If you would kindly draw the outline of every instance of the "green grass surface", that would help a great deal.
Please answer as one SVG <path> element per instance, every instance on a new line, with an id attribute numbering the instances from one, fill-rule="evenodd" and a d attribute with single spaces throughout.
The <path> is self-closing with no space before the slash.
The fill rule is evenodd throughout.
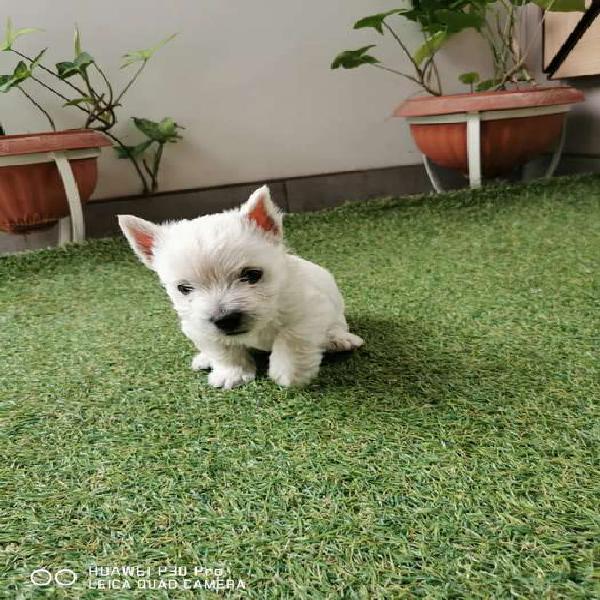
<path id="1" fill-rule="evenodd" d="M 265 377 L 229 393 L 208 388 L 205 375 L 189 370 L 193 349 L 181 333 L 163 290 L 120 239 L 93 241 L 84 245 L 0 259 L 0 392 L 3 400 L 0 532 L 3 560 L 0 588 L 7 598 L 35 596 L 28 576 L 36 567 L 70 567 L 81 575 L 75 588 L 46 589 L 48 597 L 175 598 L 208 596 L 178 591 L 99 591 L 86 588 L 88 565 L 159 567 L 165 565 L 220 567 L 248 588 L 240 596 L 262 598 L 599 598 L 599 515 L 600 177 L 585 177 L 512 188 L 494 188 L 435 197 L 376 201 L 287 219 L 288 242 L 296 252 L 333 270 L 345 295 L 351 325 L 366 341 L 365 348 L 345 359 L 327 361 L 315 382 L 303 390 L 282 390 Z"/>

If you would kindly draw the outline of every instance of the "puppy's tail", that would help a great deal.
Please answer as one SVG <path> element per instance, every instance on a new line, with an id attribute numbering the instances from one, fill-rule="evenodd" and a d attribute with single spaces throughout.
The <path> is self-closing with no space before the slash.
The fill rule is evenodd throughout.
<path id="1" fill-rule="evenodd" d="M 360 347 L 364 344 L 364 340 L 360 337 L 347 331 L 341 330 L 335 330 L 330 333 L 330 335 L 325 347 L 325 351 L 330 352 L 339 352 L 350 351 Z"/>

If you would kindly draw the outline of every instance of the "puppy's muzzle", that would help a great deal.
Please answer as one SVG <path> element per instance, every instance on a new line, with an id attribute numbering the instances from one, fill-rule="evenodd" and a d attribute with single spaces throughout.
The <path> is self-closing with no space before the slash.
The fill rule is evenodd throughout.
<path id="1" fill-rule="evenodd" d="M 239 333 L 243 333 L 242 328 L 244 313 L 238 311 L 234 311 L 212 319 L 213 324 L 221 331 L 227 335 L 234 335 Z"/>

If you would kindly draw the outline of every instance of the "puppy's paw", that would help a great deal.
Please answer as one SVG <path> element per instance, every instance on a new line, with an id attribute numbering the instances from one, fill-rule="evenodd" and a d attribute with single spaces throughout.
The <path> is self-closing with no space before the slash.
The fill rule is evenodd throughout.
<path id="1" fill-rule="evenodd" d="M 211 386 L 219 388 L 228 389 L 234 388 L 249 382 L 255 379 L 255 371 L 246 369 L 242 367 L 217 367 L 208 375 L 208 382 Z"/>
<path id="2" fill-rule="evenodd" d="M 287 368 L 283 365 L 271 364 L 269 371 L 269 376 L 274 382 L 283 387 L 300 387 L 309 383 L 318 372 L 318 368 L 310 371 L 311 372 L 297 372 L 291 368 Z"/>
<path id="3" fill-rule="evenodd" d="M 339 352 L 350 351 L 362 346 L 364 344 L 364 340 L 358 336 L 349 332 L 340 332 L 333 335 L 328 341 L 325 349 L 329 352 Z"/>
<path id="4" fill-rule="evenodd" d="M 200 352 L 195 355 L 192 361 L 191 366 L 192 370 L 197 371 L 210 369 L 211 365 L 210 361 L 204 353 Z"/>

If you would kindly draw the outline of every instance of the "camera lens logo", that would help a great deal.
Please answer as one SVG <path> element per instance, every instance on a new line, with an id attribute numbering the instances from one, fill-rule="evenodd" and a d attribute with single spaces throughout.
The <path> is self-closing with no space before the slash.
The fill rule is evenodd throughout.
<path id="1" fill-rule="evenodd" d="M 78 576 L 73 570 L 66 568 L 62 568 L 56 571 L 54 574 L 47 569 L 43 568 L 38 568 L 31 573 L 30 578 L 32 584 L 37 587 L 47 587 L 54 583 L 56 585 L 60 587 L 71 587 L 77 580 Z"/>

